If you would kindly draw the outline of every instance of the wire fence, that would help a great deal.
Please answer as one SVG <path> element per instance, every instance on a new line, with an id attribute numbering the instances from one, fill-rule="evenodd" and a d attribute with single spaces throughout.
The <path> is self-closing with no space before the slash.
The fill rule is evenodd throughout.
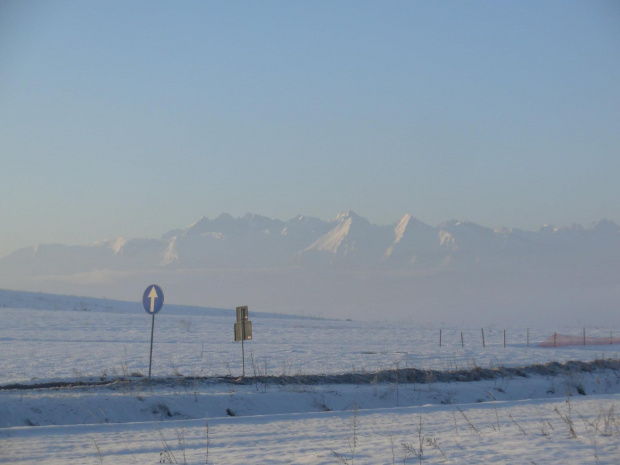
<path id="1" fill-rule="evenodd" d="M 531 334 L 529 327 L 525 331 L 513 330 L 487 330 L 486 335 L 484 327 L 480 329 L 477 335 L 475 330 L 470 329 L 462 331 L 439 329 L 439 347 L 443 347 L 447 343 L 452 346 L 459 345 L 464 348 L 466 344 L 478 344 L 485 348 L 489 342 L 489 332 L 492 332 L 492 344 L 496 346 L 500 343 L 505 349 L 508 345 L 515 344 L 529 346 L 546 347 L 585 346 L 600 346 L 620 344 L 620 336 L 614 336 L 613 330 L 609 330 L 597 328 L 589 329 L 585 327 L 578 330 L 564 330 L 561 334 L 556 331 L 540 341 L 541 333 Z"/>

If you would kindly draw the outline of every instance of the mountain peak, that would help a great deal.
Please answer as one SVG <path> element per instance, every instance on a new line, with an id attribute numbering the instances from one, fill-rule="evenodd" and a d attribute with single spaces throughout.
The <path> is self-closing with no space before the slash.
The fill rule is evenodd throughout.
<path id="1" fill-rule="evenodd" d="M 615 223 L 605 218 L 598 220 L 590 225 L 589 229 L 593 231 L 599 232 L 616 234 L 620 232 L 620 227 Z"/>
<path id="2" fill-rule="evenodd" d="M 202 216 L 199 220 L 192 224 L 186 229 L 190 230 L 195 228 L 197 229 L 201 229 L 204 225 L 209 223 L 210 221 L 206 216 Z"/>
<path id="3" fill-rule="evenodd" d="M 348 210 L 337 215 L 337 216 L 330 220 L 330 222 L 341 222 L 346 220 L 350 218 L 355 219 L 366 219 L 356 214 L 353 210 L 350 209 Z"/>

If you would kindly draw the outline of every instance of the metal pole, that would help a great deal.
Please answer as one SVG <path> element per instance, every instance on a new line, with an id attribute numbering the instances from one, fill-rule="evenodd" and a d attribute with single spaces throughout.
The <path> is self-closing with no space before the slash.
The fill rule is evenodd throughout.
<path id="1" fill-rule="evenodd" d="M 152 360 L 153 342 L 154 326 L 155 318 L 155 314 L 153 314 L 152 317 L 152 324 L 151 337 L 150 348 L 149 367 L 149 372 L 148 376 L 150 382 L 151 379 L 151 374 Z"/>
<path id="2" fill-rule="evenodd" d="M 443 346 L 442 345 L 442 331 L 440 328 L 439 335 L 439 347 Z"/>
<path id="3" fill-rule="evenodd" d="M 464 344 L 463 333 L 461 330 L 461 339 L 462 347 L 464 347 Z"/>
<path id="4" fill-rule="evenodd" d="M 484 332 L 483 328 L 481 328 L 482 340 L 483 348 L 486 347 L 485 344 Z"/>
<path id="5" fill-rule="evenodd" d="M 245 366 L 244 345 L 244 341 L 246 338 L 246 330 L 245 321 L 243 321 L 242 324 L 242 332 L 241 330 L 242 336 L 241 340 L 242 344 L 242 377 L 245 377 Z"/>
<path id="6" fill-rule="evenodd" d="M 242 338 L 242 377 L 245 377 L 245 367 L 244 350 L 244 338 Z M 245 336 L 245 331 L 243 331 L 243 336 Z"/>
<path id="7" fill-rule="evenodd" d="M 506 330 L 503 330 L 503 347 L 506 348 Z"/>

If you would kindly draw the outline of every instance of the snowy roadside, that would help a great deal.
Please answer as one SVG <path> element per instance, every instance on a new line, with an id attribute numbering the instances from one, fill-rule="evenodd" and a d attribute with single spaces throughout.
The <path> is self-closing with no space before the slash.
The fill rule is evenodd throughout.
<path id="1" fill-rule="evenodd" d="M 385 464 L 440 463 L 463 464 L 584 464 L 613 465 L 620 459 L 620 395 L 613 394 L 519 401 L 498 401 L 472 404 L 432 405 L 392 408 L 356 409 L 345 411 L 224 417 L 205 417 L 195 420 L 158 421 L 37 427 L 0 428 L 1 462 L 15 464 L 47 463 L 52 465 L 125 464 L 151 464 L 162 463 L 222 465 L 275 464 Z M 281 397 L 274 395 L 269 403 L 274 410 Z M 357 396 L 357 400 L 373 398 L 372 392 Z"/>
<path id="2" fill-rule="evenodd" d="M 85 381 L 67 380 L 64 387 L 45 387 L 28 385 L 0 386 L 0 427 L 58 425 L 147 421 L 186 420 L 207 417 L 242 416 L 350 410 L 356 405 L 363 409 L 369 409 L 438 404 L 460 404 L 620 393 L 620 362 L 611 360 L 604 361 L 557 363 L 509 369 L 477 369 L 450 373 L 407 369 L 364 374 L 323 375 L 278 377 L 273 376 L 238 378 L 177 378 L 153 379 L 150 383 L 145 379 L 121 379 L 102 385 L 87 385 Z"/>

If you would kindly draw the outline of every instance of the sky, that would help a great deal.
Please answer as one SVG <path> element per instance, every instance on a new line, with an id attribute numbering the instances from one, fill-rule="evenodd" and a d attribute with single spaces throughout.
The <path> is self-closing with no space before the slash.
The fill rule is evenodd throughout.
<path id="1" fill-rule="evenodd" d="M 172 229 L 187 227 L 203 216 L 259 214 L 285 221 L 299 214 L 328 219 L 349 208 L 377 224 L 394 224 L 405 212 L 432 226 L 456 218 L 488 226 L 537 230 L 544 224 L 586 226 L 602 217 L 620 223 L 620 3 L 613 1 L 296 1 L 109 1 L 101 2 L 4 0 L 0 5 L 0 257 L 20 248 L 45 243 L 82 244 L 119 237 L 158 237 Z"/>

